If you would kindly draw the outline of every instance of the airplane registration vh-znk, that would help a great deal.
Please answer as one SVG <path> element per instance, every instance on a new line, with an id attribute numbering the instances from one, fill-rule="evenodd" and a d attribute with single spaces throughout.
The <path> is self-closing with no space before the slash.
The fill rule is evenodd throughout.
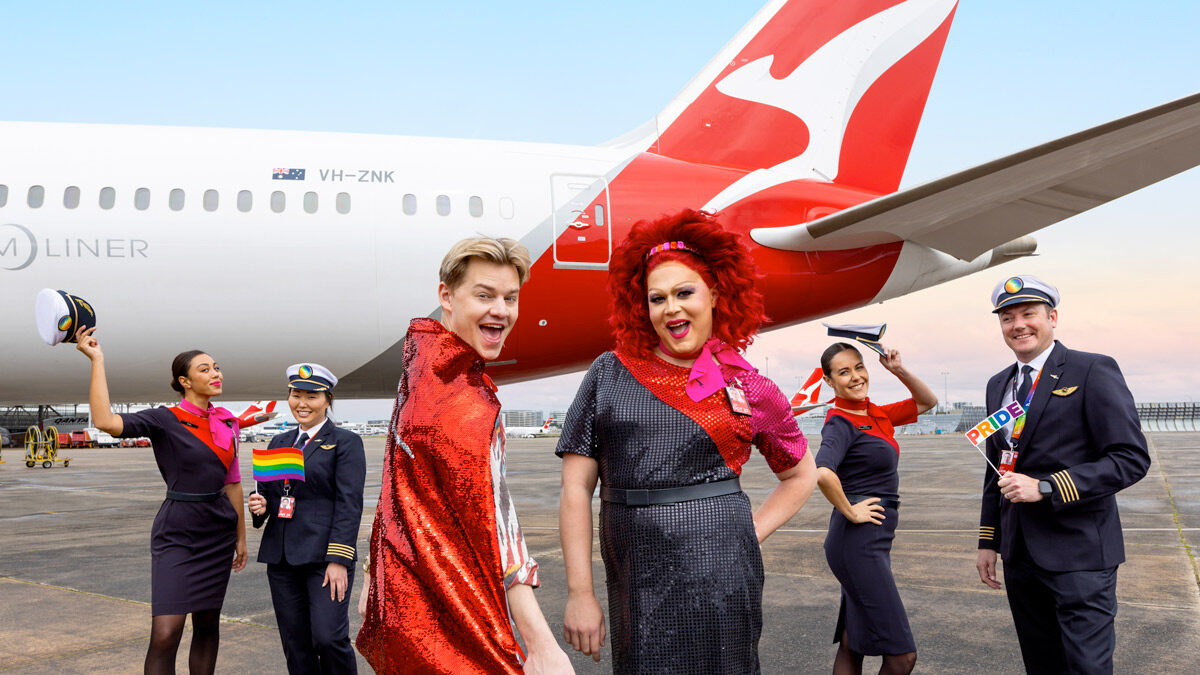
<path id="1" fill-rule="evenodd" d="M 439 259 L 454 241 L 478 232 L 522 240 L 535 258 L 531 280 L 521 292 L 520 318 L 491 374 L 501 384 L 581 369 L 611 344 L 605 284 L 610 251 L 636 221 L 691 207 L 714 211 L 724 225 L 744 235 L 764 276 L 761 286 L 773 329 L 900 296 L 1033 253 L 1032 232 L 1195 166 L 1200 160 L 1200 97 L 1191 96 L 897 192 L 956 7 L 955 0 L 839 1 L 770 1 L 654 119 L 630 134 L 598 147 L 327 133 L 17 122 L 0 124 L 0 346 L 0 403 L 85 400 L 88 365 L 67 347 L 48 348 L 37 339 L 32 309 L 36 291 L 47 286 L 81 295 L 95 306 L 115 401 L 161 400 L 169 395 L 167 370 L 174 353 L 196 347 L 213 353 L 229 376 L 230 397 L 250 400 L 278 395 L 287 364 L 311 358 L 344 375 L 338 389 L 342 397 L 392 396 L 401 365 L 401 342 L 410 317 L 436 315 L 435 285 Z"/>

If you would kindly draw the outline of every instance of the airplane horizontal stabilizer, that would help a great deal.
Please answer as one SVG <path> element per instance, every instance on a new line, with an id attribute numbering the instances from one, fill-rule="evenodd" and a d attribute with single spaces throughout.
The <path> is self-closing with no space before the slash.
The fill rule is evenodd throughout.
<path id="1" fill-rule="evenodd" d="M 968 261 L 993 248 L 1187 170 L 1200 164 L 1200 93 L 1192 95 L 905 190 L 887 195 L 808 223 L 750 230 L 754 241 L 770 248 L 799 251 L 839 250 L 903 240 L 909 240 Z"/>

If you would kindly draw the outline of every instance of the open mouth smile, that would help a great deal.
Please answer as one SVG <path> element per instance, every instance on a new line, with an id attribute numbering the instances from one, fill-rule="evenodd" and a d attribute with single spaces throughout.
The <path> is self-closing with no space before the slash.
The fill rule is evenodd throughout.
<path id="1" fill-rule="evenodd" d="M 487 323 L 478 325 L 485 342 L 492 344 L 499 344 L 503 337 L 505 325 L 497 323 Z"/>
<path id="2" fill-rule="evenodd" d="M 690 331 L 690 322 L 686 320 L 669 321 L 666 326 L 668 332 L 674 339 L 681 339 L 687 336 Z"/>

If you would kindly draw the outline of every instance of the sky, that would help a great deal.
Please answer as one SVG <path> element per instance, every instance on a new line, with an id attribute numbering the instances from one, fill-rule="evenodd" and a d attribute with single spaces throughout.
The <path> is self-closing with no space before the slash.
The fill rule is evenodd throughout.
<path id="1" fill-rule="evenodd" d="M 760 8 L 760 2 L 611 1 L 603 3 L 524 2 L 188 3 L 18 3 L 6 8 L 0 31 L 0 56 L 5 64 L 0 119 L 334 131 L 582 144 L 599 143 L 641 125 L 666 104 Z M 1062 293 L 1057 336 L 1073 348 L 1110 354 L 1118 360 L 1138 401 L 1194 400 L 1200 373 L 1198 308 L 1200 233 L 1194 203 L 1200 191 L 1200 170 L 1193 170 L 1038 232 L 1039 255 L 894 300 L 831 317 L 830 322 L 889 324 L 885 344 L 900 349 L 905 364 L 949 401 L 981 401 L 986 378 L 1012 361 L 987 302 L 992 286 L 1013 274 L 1032 273 L 1057 285 Z M 1198 91 L 1200 2 L 963 0 L 956 14 L 901 187 L 908 187 Z M 790 395 L 831 339 L 814 323 L 762 334 L 748 356 Z M 568 406 L 581 374 L 502 387 L 500 397 L 508 408 L 558 409 Z M 338 417 L 355 420 L 388 416 L 389 401 L 338 401 Z M 904 389 L 871 362 L 873 400 L 895 400 Z"/>

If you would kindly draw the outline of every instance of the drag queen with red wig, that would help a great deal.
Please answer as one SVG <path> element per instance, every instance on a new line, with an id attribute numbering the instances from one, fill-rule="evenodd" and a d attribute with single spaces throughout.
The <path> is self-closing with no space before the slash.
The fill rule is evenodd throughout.
<path id="1" fill-rule="evenodd" d="M 612 256 L 609 284 L 617 349 L 594 360 L 569 411 L 556 453 L 563 459 L 560 528 L 569 589 L 564 625 L 567 642 L 598 660 L 605 637 L 603 612 L 593 590 L 591 500 L 598 478 L 601 485 L 600 534 L 611 620 L 614 673 L 759 673 L 757 647 L 761 629 L 762 562 L 759 544 L 797 512 L 815 489 L 816 466 L 782 392 L 738 353 L 748 347 L 763 320 L 763 299 L 754 286 L 756 271 L 750 254 L 737 235 L 723 230 L 708 214 L 686 211 L 651 222 L 639 222 Z M 737 481 L 754 445 L 781 481 L 755 513 Z"/>

